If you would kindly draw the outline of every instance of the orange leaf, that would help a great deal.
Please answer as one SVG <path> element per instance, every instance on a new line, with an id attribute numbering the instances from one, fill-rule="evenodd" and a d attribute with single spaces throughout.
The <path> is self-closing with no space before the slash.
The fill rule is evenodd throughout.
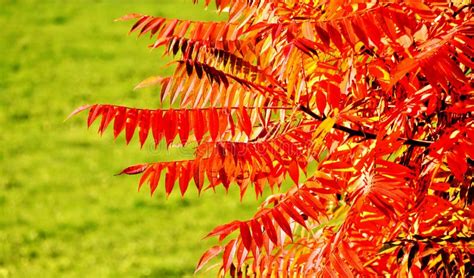
<path id="1" fill-rule="evenodd" d="M 82 106 L 81 106 L 77 108 L 72 112 L 69 114 L 65 120 L 65 121 L 69 119 L 79 113 L 92 107 L 92 105 L 84 105 Z"/>
<path id="2" fill-rule="evenodd" d="M 128 14 L 114 20 L 117 21 L 125 21 L 127 20 L 139 18 L 143 16 L 143 15 L 136 13 L 130 13 L 132 14 Z"/>

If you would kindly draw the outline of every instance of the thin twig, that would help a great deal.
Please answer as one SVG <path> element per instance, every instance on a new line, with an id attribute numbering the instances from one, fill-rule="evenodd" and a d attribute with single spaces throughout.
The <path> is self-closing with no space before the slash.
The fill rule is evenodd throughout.
<path id="1" fill-rule="evenodd" d="M 360 131 L 362 130 L 355 130 L 338 124 L 334 124 L 333 128 L 347 133 L 351 136 L 355 136 L 362 137 L 368 139 L 375 139 L 377 138 L 376 134 Z M 424 147 L 429 147 L 434 141 L 419 140 L 400 137 L 398 140 L 403 142 L 403 144 L 408 145 Z M 318 121 L 322 121 L 326 119 L 326 117 L 319 116 L 306 106 L 300 106 L 300 110 Z"/>

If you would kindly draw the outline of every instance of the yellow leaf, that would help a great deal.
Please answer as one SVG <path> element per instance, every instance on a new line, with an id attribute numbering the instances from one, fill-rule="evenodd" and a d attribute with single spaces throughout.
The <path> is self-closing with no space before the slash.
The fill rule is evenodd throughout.
<path id="1" fill-rule="evenodd" d="M 312 145 L 313 150 L 318 149 L 323 145 L 324 141 L 324 139 L 329 132 L 333 127 L 335 123 L 335 119 L 330 117 L 329 117 L 324 120 L 321 123 L 316 129 L 314 132 L 312 137 L 313 141 L 313 147 Z"/>

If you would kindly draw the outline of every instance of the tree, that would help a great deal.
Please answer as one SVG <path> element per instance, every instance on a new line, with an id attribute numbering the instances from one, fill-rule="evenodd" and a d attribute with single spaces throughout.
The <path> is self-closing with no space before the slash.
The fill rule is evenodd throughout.
<path id="1" fill-rule="evenodd" d="M 164 191 L 169 195 L 177 186 L 183 196 L 191 183 L 200 191 L 206 188 L 239 186 L 242 197 L 251 187 L 260 198 L 265 188 L 277 189 L 287 177 L 293 184 L 264 200 L 253 218 L 245 221 L 235 221 L 216 228 L 208 234 L 219 238 L 221 245 L 212 247 L 201 258 L 197 270 L 212 258 L 222 253 L 221 274 L 235 276 L 340 276 L 344 277 L 384 275 L 445 277 L 474 275 L 473 215 L 474 103 L 473 79 L 474 23 L 470 4 L 459 1 L 358 1 L 342 0 L 324 1 L 216 0 L 217 11 L 229 14 L 224 22 L 201 22 L 132 14 L 120 19 L 137 21 L 130 30 L 141 35 L 148 34 L 155 40 L 151 48 L 164 47 L 165 54 L 176 56 L 176 68 L 172 76 L 148 78 L 136 87 L 159 85 L 162 107 L 158 109 L 142 109 L 100 104 L 79 107 L 73 114 L 89 109 L 88 126 L 100 118 L 99 133 L 103 133 L 112 121 L 115 138 L 124 131 L 127 144 L 137 132 L 141 146 L 152 136 L 156 147 L 162 140 L 168 145 L 196 145 L 194 160 L 157 162 L 131 166 L 123 170 L 122 174 L 141 174 L 139 185 L 148 184 L 152 194 L 158 187 L 160 178 L 164 175 Z"/>

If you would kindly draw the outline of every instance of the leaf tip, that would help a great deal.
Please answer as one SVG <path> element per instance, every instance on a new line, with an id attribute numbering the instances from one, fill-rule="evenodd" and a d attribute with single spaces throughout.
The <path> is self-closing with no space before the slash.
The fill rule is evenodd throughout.
<path id="1" fill-rule="evenodd" d="M 65 118 L 64 122 L 68 120 L 72 117 L 78 114 L 83 111 L 88 109 L 94 105 L 86 104 L 88 105 L 84 105 L 77 108 L 73 111 Z"/>

